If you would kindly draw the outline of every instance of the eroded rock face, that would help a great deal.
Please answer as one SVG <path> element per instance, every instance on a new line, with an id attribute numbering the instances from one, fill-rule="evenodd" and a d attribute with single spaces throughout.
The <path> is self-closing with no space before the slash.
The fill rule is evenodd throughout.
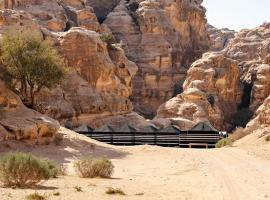
<path id="1" fill-rule="evenodd" d="M 194 62 L 188 73 L 187 79 L 184 84 L 184 92 L 173 99 L 168 101 L 159 108 L 157 118 L 167 118 L 178 124 L 185 129 L 192 126 L 192 122 L 205 121 L 210 121 L 215 127 L 230 130 L 230 127 L 237 125 L 234 121 L 244 118 L 251 113 L 256 111 L 258 108 L 270 94 L 269 87 L 269 72 L 270 68 L 269 64 L 270 52 L 270 24 L 265 24 L 252 30 L 243 30 L 236 34 L 234 39 L 230 41 L 226 48 L 221 51 L 209 53 L 205 54 L 202 59 Z M 268 113 L 263 111 L 267 106 L 262 106 L 258 112 L 265 116 L 264 119 L 267 119 Z M 235 116 L 239 119 L 234 118 Z"/>
<path id="2" fill-rule="evenodd" d="M 201 121 L 210 121 L 216 128 L 224 128 L 224 124 L 230 120 L 232 116 L 232 114 L 236 112 L 237 106 L 241 101 L 240 85 L 239 78 L 240 80 L 241 71 L 238 67 L 236 62 L 219 53 L 209 53 L 204 54 L 203 58 L 194 62 L 188 72 L 187 78 L 184 84 L 184 92 L 176 97 L 163 104 L 159 109 L 157 114 L 157 118 L 171 118 L 173 122 L 181 127 L 182 129 L 187 130 L 191 128 L 197 123 Z"/>
<path id="3" fill-rule="evenodd" d="M 66 120 L 71 120 L 75 125 L 83 123 L 90 124 L 95 118 L 113 116 L 130 113 L 133 109 L 132 103 L 130 102 L 129 97 L 132 93 L 132 84 L 131 82 L 137 71 L 137 66 L 126 57 L 124 52 L 119 45 L 107 46 L 106 42 L 102 41 L 100 34 L 109 33 L 109 29 L 104 25 L 100 25 L 93 9 L 85 1 L 77 0 L 64 0 L 60 1 L 54 0 L 26 0 L 16 1 L 3 1 L 1 5 L 3 8 L 0 13 L 0 33 L 12 28 L 18 29 L 26 27 L 40 32 L 44 38 L 50 38 L 58 49 L 60 54 L 66 61 L 69 71 L 68 77 L 60 86 L 52 90 L 48 90 L 44 89 L 36 98 L 36 107 L 38 111 L 60 121 L 63 125 Z"/>
<path id="4" fill-rule="evenodd" d="M 138 0 L 126 1 L 122 0 L 114 10 L 108 16 L 105 22 L 116 37 L 122 44 L 128 57 L 138 65 L 139 70 L 134 80 L 134 91 L 132 96 L 132 100 L 136 111 L 150 117 L 155 113 L 158 106 L 179 92 L 189 66 L 195 59 L 200 57 L 202 53 L 208 49 L 209 43 L 209 39 L 206 30 L 205 10 L 201 5 L 201 1 L 173 0 L 152 1 L 146 0 Z"/>
<path id="5" fill-rule="evenodd" d="M 210 50 L 214 51 L 218 51 L 222 50 L 227 47 L 227 46 L 230 42 L 235 36 L 236 32 L 234 30 L 230 30 L 226 28 L 220 29 L 218 29 L 214 27 L 213 26 L 208 24 L 207 29 L 208 32 L 210 37 L 211 43 L 211 45 Z"/>
<path id="6" fill-rule="evenodd" d="M 254 119 L 250 122 L 248 123 L 247 128 L 248 129 L 253 130 L 258 129 L 269 128 L 270 120 L 270 95 L 269 97 L 265 99 L 264 103 L 258 108 L 255 114 L 255 115 Z"/>
<path id="7" fill-rule="evenodd" d="M 29 109 L 24 106 L 19 97 L 12 92 L 6 88 L 2 82 L 0 82 L 0 103 L 1 107 L 0 116 L 0 140 L 16 139 L 17 140 L 34 140 L 40 143 L 48 142 L 53 141 L 57 133 L 60 128 L 60 124 L 56 121 L 37 112 Z"/>
<path id="8" fill-rule="evenodd" d="M 100 35 L 98 33 L 81 28 L 73 28 L 69 31 L 64 33 L 59 36 L 60 52 L 67 61 L 67 64 L 71 70 L 69 75 L 62 85 L 58 88 L 51 91 L 43 91 L 36 100 L 40 111 L 58 119 L 74 118 L 84 114 L 88 114 L 91 115 L 116 113 L 121 114 L 131 112 L 133 108 L 131 103 L 128 99 L 132 92 L 131 81 L 137 70 L 137 66 L 126 58 L 122 49 L 115 47 L 108 51 L 106 44 L 100 39 Z"/>

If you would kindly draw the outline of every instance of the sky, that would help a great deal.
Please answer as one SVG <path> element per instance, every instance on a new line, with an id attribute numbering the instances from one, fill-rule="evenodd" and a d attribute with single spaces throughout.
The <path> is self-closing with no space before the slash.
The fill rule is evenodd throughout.
<path id="1" fill-rule="evenodd" d="M 203 4 L 207 11 L 206 15 L 207 15 L 208 22 L 218 28 L 229 28 L 237 31 L 243 28 L 253 28 L 257 27 L 266 21 L 270 23 L 270 0 L 204 0 Z"/>

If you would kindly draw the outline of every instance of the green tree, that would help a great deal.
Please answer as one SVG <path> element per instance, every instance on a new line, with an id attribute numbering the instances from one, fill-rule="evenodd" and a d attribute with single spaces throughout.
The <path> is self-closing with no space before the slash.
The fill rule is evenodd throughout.
<path id="1" fill-rule="evenodd" d="M 4 34 L 1 43 L 1 59 L 3 67 L 2 71 L 6 74 L 5 77 L 8 77 L 8 82 L 11 83 L 11 88 L 16 91 L 21 97 L 33 107 L 35 102 L 35 95 L 40 92 L 41 89 L 45 87 L 50 89 L 55 87 L 62 81 L 65 76 L 65 71 L 64 62 L 54 47 L 52 42 L 48 39 L 44 39 L 39 32 L 24 30 L 22 31 L 17 31 Z"/>

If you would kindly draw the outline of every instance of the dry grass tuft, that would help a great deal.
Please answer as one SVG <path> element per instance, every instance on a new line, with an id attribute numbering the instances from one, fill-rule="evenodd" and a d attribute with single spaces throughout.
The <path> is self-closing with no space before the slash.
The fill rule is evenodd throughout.
<path id="1" fill-rule="evenodd" d="M 37 194 L 39 193 L 35 193 L 33 194 L 27 195 L 25 198 L 25 200 L 47 200 L 47 197 L 43 195 Z"/>
<path id="2" fill-rule="evenodd" d="M 108 189 L 107 187 L 106 194 L 113 195 L 127 195 L 119 188 L 115 188 L 109 187 Z"/>
<path id="3" fill-rule="evenodd" d="M 74 189 L 78 192 L 83 192 L 82 188 L 79 186 L 75 186 Z"/>

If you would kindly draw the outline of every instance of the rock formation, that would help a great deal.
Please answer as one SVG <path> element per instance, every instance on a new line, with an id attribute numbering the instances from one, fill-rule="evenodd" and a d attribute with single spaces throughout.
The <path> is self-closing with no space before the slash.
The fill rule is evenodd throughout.
<path id="1" fill-rule="evenodd" d="M 131 98 L 136 111 L 150 117 L 155 114 L 157 107 L 177 93 L 181 91 L 182 84 L 186 76 L 187 70 L 192 62 L 208 49 L 209 43 L 209 39 L 206 30 L 205 10 L 201 5 L 201 1 L 189 0 L 164 0 L 160 1 L 156 0 L 132 0 L 128 1 L 122 0 L 114 10 L 110 13 L 104 23 L 109 26 L 116 38 L 121 41 L 128 58 L 138 64 L 139 70 L 134 80 L 134 91 Z"/>
<path id="2" fill-rule="evenodd" d="M 132 84 L 131 82 L 137 71 L 137 65 L 127 59 L 124 52 L 119 45 L 108 45 L 106 40 L 101 39 L 103 34 L 110 34 L 109 29 L 104 25 L 100 25 L 96 16 L 92 8 L 88 6 L 91 1 L 85 3 L 79 0 L 64 0 L 60 1 L 54 0 L 23 0 L 7 1 L 2 2 L 2 9 L 0 15 L 0 33 L 9 29 L 28 28 L 35 30 L 40 31 L 44 38 L 50 38 L 58 49 L 60 54 L 66 61 L 69 70 L 69 74 L 66 80 L 58 88 L 51 90 L 44 89 L 36 98 L 36 107 L 38 111 L 60 121 L 63 125 L 67 120 L 72 121 L 73 125 L 84 123 L 94 126 L 99 123 L 92 123 L 93 120 L 100 117 L 111 117 L 132 112 L 133 108 L 132 104 L 129 99 L 132 92 Z"/>
<path id="3" fill-rule="evenodd" d="M 42 115 L 35 111 L 29 109 L 25 107 L 18 96 L 6 88 L 4 84 L 0 81 L 0 104 L 1 108 L 0 113 L 0 141 L 5 140 L 11 139 L 22 140 L 34 140 L 39 143 L 44 143 L 52 141 L 56 137 L 57 133 L 60 128 L 60 126 L 58 122 L 48 117 Z"/>
<path id="4" fill-rule="evenodd" d="M 213 51 L 219 51 L 225 48 L 226 48 L 230 41 L 234 38 L 236 33 L 234 30 L 230 30 L 226 28 L 220 29 L 218 29 L 214 27 L 213 26 L 208 24 L 207 29 L 208 33 L 210 37 L 211 45 L 210 50 Z"/>
<path id="5" fill-rule="evenodd" d="M 195 123 L 199 121 L 210 121 L 215 127 L 229 130 L 234 127 L 240 125 L 244 126 L 252 115 L 270 94 L 269 85 L 270 59 L 270 24 L 265 24 L 252 30 L 243 30 L 236 34 L 234 39 L 231 40 L 225 49 L 219 52 L 206 53 L 203 58 L 193 63 L 188 72 L 187 78 L 184 84 L 184 92 L 161 106 L 158 111 L 157 119 L 161 119 L 166 118 L 177 124 L 184 129 L 188 129 Z M 259 109 L 263 110 L 265 106 Z M 240 120 L 244 120 L 238 124 Z"/>
<path id="6" fill-rule="evenodd" d="M 38 110 L 57 119 L 72 119 L 81 121 L 80 118 L 87 117 L 84 115 L 92 115 L 93 118 L 96 115 L 110 115 L 123 114 L 131 112 L 133 108 L 131 103 L 128 98 L 132 93 L 131 80 L 137 70 L 137 66 L 126 58 L 122 49 L 117 47 L 114 47 L 108 51 L 106 44 L 100 38 L 98 33 L 81 28 L 73 28 L 67 32 L 60 34 L 59 38 L 59 48 L 60 52 L 67 61 L 70 71 L 69 76 L 59 88 L 50 91 L 44 90 L 37 99 Z"/>

